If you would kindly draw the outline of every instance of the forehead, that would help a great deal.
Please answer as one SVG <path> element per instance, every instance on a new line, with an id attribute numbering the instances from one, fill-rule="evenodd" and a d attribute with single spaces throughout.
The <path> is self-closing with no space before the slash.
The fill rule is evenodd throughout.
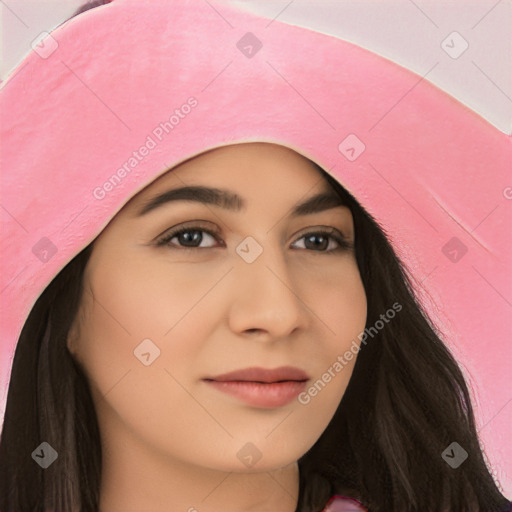
<path id="1" fill-rule="evenodd" d="M 156 180 L 140 193 L 150 194 L 170 186 L 180 186 L 197 183 L 215 185 L 221 183 L 228 184 L 233 188 L 255 191 L 263 186 L 278 187 L 285 185 L 300 192 L 315 186 L 320 190 L 331 190 L 330 186 L 324 178 L 319 168 L 311 161 L 290 148 L 271 143 L 255 142 L 235 144 L 213 149 L 188 160 L 177 166 Z"/>

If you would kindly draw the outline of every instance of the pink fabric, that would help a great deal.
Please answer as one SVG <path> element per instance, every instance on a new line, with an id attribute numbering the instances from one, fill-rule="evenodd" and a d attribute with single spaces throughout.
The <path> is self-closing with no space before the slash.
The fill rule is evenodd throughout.
<path id="1" fill-rule="evenodd" d="M 352 498 L 343 497 L 335 495 L 331 498 L 326 507 L 322 512 L 367 512 L 367 509 L 358 501 Z"/>
<path id="2" fill-rule="evenodd" d="M 56 29 L 4 83 L 0 92 L 2 184 L 0 219 L 2 223 L 0 290 L 0 384 L 3 390 L 0 405 L 3 413 L 12 360 L 20 330 L 39 295 L 64 265 L 99 234 L 127 200 L 172 166 L 207 149 L 236 142 L 260 140 L 284 144 L 318 163 L 340 182 L 387 228 L 399 253 L 433 298 L 426 306 L 442 323 L 449 345 L 463 365 L 474 395 L 478 426 L 486 454 L 507 494 L 512 495 L 511 390 L 511 284 L 512 229 L 511 139 L 429 82 L 389 61 L 349 43 L 304 29 L 270 21 L 221 5 L 222 17 L 205 1 L 117 0 L 79 16 Z"/>

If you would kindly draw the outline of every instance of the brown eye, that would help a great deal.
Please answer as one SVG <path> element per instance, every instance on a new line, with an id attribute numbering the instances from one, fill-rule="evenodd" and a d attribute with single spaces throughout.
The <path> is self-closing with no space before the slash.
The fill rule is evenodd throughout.
<path id="1" fill-rule="evenodd" d="M 304 248 L 311 251 L 325 253 L 337 252 L 341 250 L 344 251 L 353 248 L 353 244 L 348 241 L 343 235 L 336 230 L 323 230 L 319 231 L 311 231 L 301 236 L 298 240 L 304 240 Z M 332 247 L 332 242 L 334 242 L 335 247 Z M 332 248 L 328 249 L 329 245 Z"/>
<path id="2" fill-rule="evenodd" d="M 213 246 L 203 247 L 198 246 L 206 239 L 207 241 L 209 237 L 218 240 L 218 235 L 212 231 L 206 229 L 198 226 L 192 226 L 174 230 L 166 234 L 156 242 L 158 246 L 168 245 L 172 247 L 181 247 L 185 249 L 196 249 L 209 248 Z M 173 238 L 177 239 L 177 243 L 170 243 Z M 206 236 L 202 233 L 206 233 Z"/>

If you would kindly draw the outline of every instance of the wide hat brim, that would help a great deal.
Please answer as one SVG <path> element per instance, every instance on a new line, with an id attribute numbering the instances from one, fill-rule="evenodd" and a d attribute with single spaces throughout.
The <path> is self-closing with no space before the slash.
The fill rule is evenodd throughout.
<path id="1" fill-rule="evenodd" d="M 472 388 L 482 443 L 501 483 L 510 495 L 512 446 L 503 442 L 512 423 L 510 400 L 511 281 L 512 139 L 423 78 L 377 55 L 337 38 L 245 13 L 224 5 L 221 15 L 204 1 L 117 0 L 65 22 L 35 47 L 1 86 L 2 233 L 0 299 L 2 412 L 16 343 L 28 314 L 43 290 L 66 264 L 90 243 L 131 197 L 171 167 L 205 150 L 238 142 L 265 141 L 285 145 L 316 162 L 346 187 L 386 229 L 398 253 L 433 300 L 426 305 L 443 327 L 449 345 L 461 363 Z"/>

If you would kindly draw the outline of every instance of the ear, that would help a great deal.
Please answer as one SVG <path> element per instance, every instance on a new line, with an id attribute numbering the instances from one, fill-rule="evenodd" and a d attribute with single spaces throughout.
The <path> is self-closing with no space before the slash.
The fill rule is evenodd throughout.
<path id="1" fill-rule="evenodd" d="M 66 343 L 67 348 L 71 355 L 76 356 L 77 352 L 79 336 L 79 330 L 80 332 L 79 326 L 78 313 L 74 319 L 68 333 Z"/>

